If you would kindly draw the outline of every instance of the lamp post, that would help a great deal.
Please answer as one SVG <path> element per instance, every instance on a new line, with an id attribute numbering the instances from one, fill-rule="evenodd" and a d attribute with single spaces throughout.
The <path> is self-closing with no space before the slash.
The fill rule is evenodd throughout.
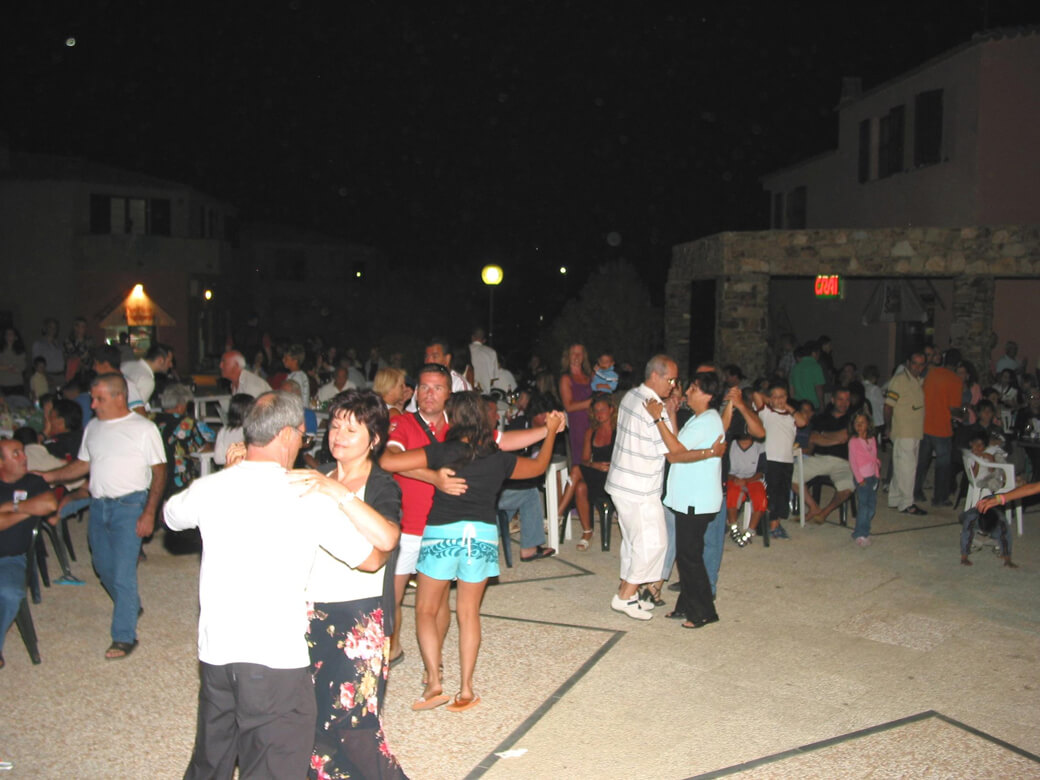
<path id="1" fill-rule="evenodd" d="M 503 271 L 501 267 L 493 264 L 489 264 L 484 267 L 481 272 L 481 278 L 484 284 L 488 287 L 489 293 L 489 306 L 488 339 L 489 343 L 493 341 L 493 293 L 494 287 L 501 283 L 503 278 Z"/>

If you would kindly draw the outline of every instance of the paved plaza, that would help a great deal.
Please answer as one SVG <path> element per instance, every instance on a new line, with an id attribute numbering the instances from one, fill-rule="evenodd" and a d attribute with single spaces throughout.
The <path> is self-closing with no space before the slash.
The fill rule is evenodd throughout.
<path id="1" fill-rule="evenodd" d="M 1014 539 L 1017 570 L 1004 569 L 988 546 L 973 554 L 973 567 L 960 566 L 955 511 L 947 508 L 917 519 L 882 509 L 874 523 L 874 546 L 861 550 L 837 523 L 802 528 L 790 524 L 791 540 L 739 549 L 727 541 L 716 603 L 722 622 L 692 632 L 663 617 L 671 603 L 649 622 L 639 623 L 608 609 L 618 572 L 618 530 L 611 551 L 576 552 L 571 540 L 556 558 L 520 564 L 514 540 L 514 563 L 488 591 L 483 606 L 483 642 L 475 680 L 482 704 L 467 713 L 413 712 L 408 707 L 421 691 L 411 594 L 406 598 L 406 658 L 391 674 L 385 717 L 389 742 L 412 778 L 683 778 L 716 772 L 751 777 L 1040 777 L 1040 511 L 1026 513 L 1025 535 Z M 83 587 L 51 586 L 33 611 L 44 663 L 32 667 L 15 627 L 7 637 L 0 683 L 3 706 L 0 760 L 15 763 L 10 777 L 57 778 L 180 777 L 192 750 L 197 689 L 196 634 L 198 556 L 171 556 L 156 538 L 140 571 L 145 612 L 139 628 L 141 647 L 126 661 L 105 661 L 110 606 L 86 561 L 85 526 L 72 528 Z M 446 692 L 458 683 L 454 627 L 446 649 Z"/>

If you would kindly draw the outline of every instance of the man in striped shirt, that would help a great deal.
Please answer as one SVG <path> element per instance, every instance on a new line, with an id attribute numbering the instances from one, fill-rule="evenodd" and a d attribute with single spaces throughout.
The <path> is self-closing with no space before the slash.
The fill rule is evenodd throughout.
<path id="1" fill-rule="evenodd" d="M 674 420 L 678 397 L 671 392 L 678 382 L 677 363 L 666 355 L 655 355 L 646 365 L 644 383 L 628 392 L 619 407 L 615 445 L 605 487 L 615 506 L 622 535 L 620 585 L 611 603 L 612 608 L 635 619 L 648 620 L 652 618 L 653 602 L 640 602 L 637 596 L 639 585 L 659 581 L 667 548 L 667 532 L 661 496 L 667 448 L 658 429 L 661 419 L 676 432 Z M 666 408 L 661 418 L 652 418 L 643 404 L 650 399 L 664 401 Z"/>

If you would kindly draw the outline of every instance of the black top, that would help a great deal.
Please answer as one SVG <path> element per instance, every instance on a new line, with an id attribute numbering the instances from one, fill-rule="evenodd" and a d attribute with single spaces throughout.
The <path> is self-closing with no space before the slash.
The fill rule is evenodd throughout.
<path id="1" fill-rule="evenodd" d="M 610 462 L 616 439 L 616 430 L 612 432 L 611 438 L 607 445 L 599 446 L 591 445 L 591 460 L 594 462 Z"/>
<path id="2" fill-rule="evenodd" d="M 32 540 L 33 518 L 30 517 L 0 532 L 0 557 L 8 557 L 24 555 L 29 548 Z M 0 482 L 0 503 L 5 503 L 13 500 L 15 491 L 22 491 L 26 494 L 24 498 L 32 498 L 48 491 L 49 487 L 41 477 L 31 474 L 27 474 L 14 483 Z"/>
<path id="3" fill-rule="evenodd" d="M 824 433 L 848 430 L 851 412 L 847 412 L 839 417 L 835 417 L 830 407 L 823 412 L 813 417 L 812 421 L 813 431 Z M 843 444 L 828 446 L 814 445 L 813 455 L 832 455 L 848 461 L 848 446 L 847 441 Z"/>
<path id="4" fill-rule="evenodd" d="M 427 445 L 425 451 L 429 468 L 438 469 L 444 466 L 452 466 L 457 476 L 466 479 L 467 489 L 462 496 L 452 496 L 439 491 L 435 493 L 432 507 L 426 525 L 445 525 L 462 520 L 470 520 L 496 525 L 497 496 L 504 481 L 512 474 L 517 462 L 517 455 L 498 450 L 487 456 L 460 465 L 455 464 L 467 453 L 468 445 L 457 440 Z"/>

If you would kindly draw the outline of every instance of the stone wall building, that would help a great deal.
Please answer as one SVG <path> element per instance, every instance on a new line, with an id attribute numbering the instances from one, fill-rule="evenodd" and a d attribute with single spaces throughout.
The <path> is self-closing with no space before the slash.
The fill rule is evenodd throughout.
<path id="1" fill-rule="evenodd" d="M 682 372 L 699 360 L 712 359 L 740 365 L 748 376 L 766 375 L 775 364 L 771 349 L 778 334 L 771 331 L 771 297 L 776 286 L 795 279 L 805 290 L 805 302 L 812 299 L 811 283 L 818 274 L 838 274 L 848 283 L 873 288 L 880 281 L 899 277 L 934 282 L 950 290 L 943 343 L 954 344 L 980 368 L 989 364 L 998 286 L 1014 288 L 1040 280 L 1040 225 L 1002 227 L 849 229 L 723 233 L 674 247 L 666 291 L 665 336 L 667 352 L 676 356 Z M 882 373 L 902 357 L 895 337 L 896 323 L 874 322 L 880 348 Z M 815 316 L 816 333 L 828 332 L 837 342 L 844 329 L 839 319 L 855 322 L 862 319 L 862 308 L 854 307 L 841 317 Z M 847 355 L 861 366 L 871 360 L 859 350 Z M 827 303 L 843 306 L 841 300 Z"/>
<path id="2" fill-rule="evenodd" d="M 684 367 L 703 358 L 740 365 L 749 376 L 763 375 L 776 366 L 775 346 L 780 336 L 790 332 L 798 343 L 827 334 L 833 340 L 836 363 L 876 364 L 883 378 L 912 350 L 930 341 L 942 348 L 956 346 L 983 374 L 1010 339 L 1021 343 L 1020 357 L 1040 358 L 1040 331 L 1033 323 L 1033 309 L 1040 295 L 1040 147 L 1033 138 L 1040 123 L 1040 27 L 989 30 L 889 81 L 862 92 L 858 79 L 845 79 L 837 112 L 839 147 L 762 177 L 770 202 L 770 231 L 720 234 L 675 247 L 667 285 L 666 344 Z M 817 275 L 839 276 L 843 282 L 840 297 L 822 299 L 813 293 Z"/>

